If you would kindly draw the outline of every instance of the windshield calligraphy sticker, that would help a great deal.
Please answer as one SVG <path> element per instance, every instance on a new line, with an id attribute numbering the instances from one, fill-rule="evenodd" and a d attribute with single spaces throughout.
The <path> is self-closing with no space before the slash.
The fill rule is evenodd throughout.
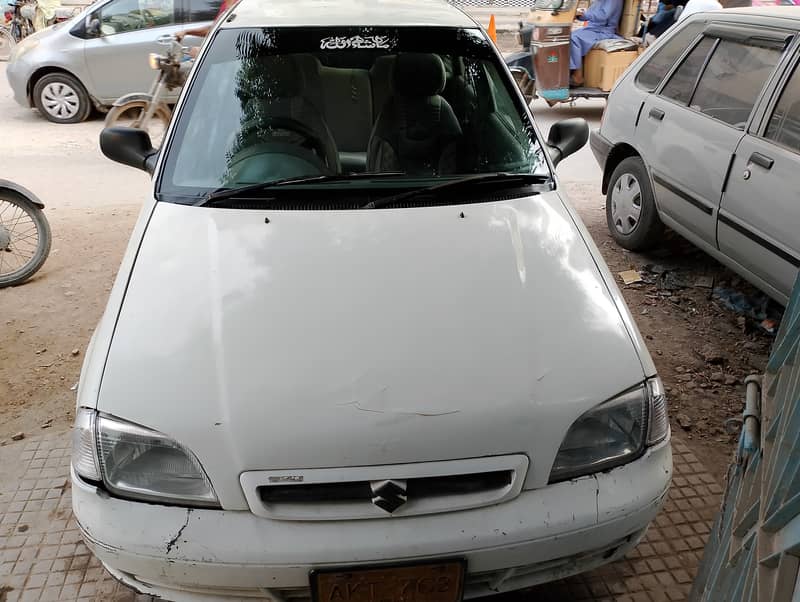
<path id="1" fill-rule="evenodd" d="M 357 35 L 348 37 L 340 36 L 327 37 L 320 40 L 320 49 L 325 50 L 356 49 L 387 49 L 391 48 L 391 41 L 389 37 L 381 35 L 367 36 L 361 36 Z"/>

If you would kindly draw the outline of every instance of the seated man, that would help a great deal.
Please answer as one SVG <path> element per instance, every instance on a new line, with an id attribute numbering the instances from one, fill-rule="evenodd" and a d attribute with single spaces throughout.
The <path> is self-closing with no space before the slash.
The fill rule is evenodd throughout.
<path id="1" fill-rule="evenodd" d="M 623 0 L 595 0 L 587 10 L 576 17 L 580 20 L 588 22 L 584 27 L 575 27 L 571 33 L 570 56 L 570 69 L 572 74 L 570 82 L 571 86 L 580 86 L 584 84 L 583 67 L 583 58 L 599 40 L 614 38 L 619 38 L 616 32 L 623 8 Z"/>

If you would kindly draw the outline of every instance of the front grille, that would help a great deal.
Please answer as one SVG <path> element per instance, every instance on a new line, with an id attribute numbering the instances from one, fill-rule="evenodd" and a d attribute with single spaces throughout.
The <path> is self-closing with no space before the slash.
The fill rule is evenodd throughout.
<path id="1" fill-rule="evenodd" d="M 515 498 L 521 490 L 528 467 L 528 457 L 520 454 L 462 460 L 396 465 L 279 471 L 258 471 L 243 473 L 240 480 L 252 512 L 257 515 L 281 520 L 337 520 L 397 517 L 455 511 L 497 504 Z"/>
<path id="2" fill-rule="evenodd" d="M 313 504 L 337 502 L 371 501 L 373 494 L 368 480 L 359 482 L 329 483 L 298 485 L 265 486 L 257 488 L 263 503 L 269 504 L 282 503 Z M 415 500 L 431 497 L 459 495 L 484 492 L 507 487 L 512 483 L 513 471 L 495 471 L 487 473 L 416 478 L 406 480 L 408 498 Z"/>

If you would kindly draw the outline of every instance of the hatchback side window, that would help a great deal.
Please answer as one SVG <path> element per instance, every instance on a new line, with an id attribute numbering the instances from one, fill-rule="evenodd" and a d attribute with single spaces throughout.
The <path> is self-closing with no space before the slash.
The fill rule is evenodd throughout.
<path id="1" fill-rule="evenodd" d="M 101 32 L 105 36 L 157 27 L 175 23 L 173 4 L 173 0 L 115 0 L 103 6 L 100 10 Z"/>
<path id="2" fill-rule="evenodd" d="M 679 31 L 662 45 L 652 51 L 649 59 L 636 75 L 635 81 L 638 86 L 648 91 L 655 90 L 677 59 L 698 35 L 706 23 L 694 21 Z"/>
<path id="3" fill-rule="evenodd" d="M 752 109 L 767 79 L 775 68 L 781 53 L 780 49 L 746 45 L 741 43 L 722 39 L 719 43 L 701 77 L 691 101 L 691 108 L 743 130 Z"/>
<path id="4" fill-rule="evenodd" d="M 661 91 L 661 95 L 674 100 L 682 104 L 688 104 L 692 96 L 699 75 L 708 57 L 716 42 L 715 38 L 704 37 L 684 60 Z"/>
<path id="5" fill-rule="evenodd" d="M 768 125 L 766 133 L 767 138 L 795 152 L 800 153 L 800 66 L 797 66 L 782 93 Z"/>
<path id="6" fill-rule="evenodd" d="M 181 5 L 179 19 L 182 22 L 194 22 L 213 21 L 219 12 L 221 4 L 221 0 L 183 0 Z"/>

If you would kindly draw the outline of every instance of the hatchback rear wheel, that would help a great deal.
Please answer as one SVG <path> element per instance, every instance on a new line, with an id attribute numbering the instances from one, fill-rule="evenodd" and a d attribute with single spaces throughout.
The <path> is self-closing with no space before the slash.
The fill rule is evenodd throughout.
<path id="1" fill-rule="evenodd" d="M 630 157 L 623 160 L 612 173 L 609 184 L 606 201 L 606 214 L 609 231 L 619 245 L 629 250 L 638 251 L 653 247 L 661 241 L 664 228 L 658 214 L 652 189 L 645 165 L 640 157 Z"/>

